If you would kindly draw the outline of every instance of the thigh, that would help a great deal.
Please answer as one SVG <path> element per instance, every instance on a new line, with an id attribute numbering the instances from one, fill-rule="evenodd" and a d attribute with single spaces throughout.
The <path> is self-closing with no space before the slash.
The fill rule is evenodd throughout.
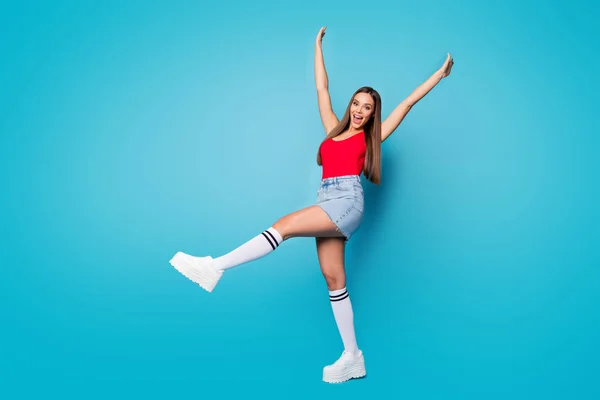
<path id="1" fill-rule="evenodd" d="M 337 286 L 335 287 L 330 287 L 330 289 L 339 289 L 345 287 L 345 250 L 346 242 L 344 238 L 330 237 L 316 237 L 316 243 L 318 258 L 321 270 L 329 286 Z"/>
<path id="2" fill-rule="evenodd" d="M 281 235 L 285 239 L 296 237 L 342 237 L 342 235 L 326 213 L 321 207 L 315 205 L 291 213 L 279 219 L 273 226 Z"/>

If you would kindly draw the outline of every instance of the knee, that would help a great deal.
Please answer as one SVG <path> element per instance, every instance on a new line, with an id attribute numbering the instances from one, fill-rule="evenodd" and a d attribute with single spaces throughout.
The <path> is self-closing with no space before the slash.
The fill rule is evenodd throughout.
<path id="1" fill-rule="evenodd" d="M 335 272 L 323 271 L 323 275 L 325 279 L 329 290 L 337 290 L 341 289 L 345 287 L 345 274 L 342 272 Z"/>
<path id="2" fill-rule="evenodd" d="M 285 217 L 282 217 L 273 224 L 272 225 L 272 226 L 281 236 L 284 241 L 288 239 L 289 237 L 289 228 L 288 230 L 289 222 L 289 218 Z"/>

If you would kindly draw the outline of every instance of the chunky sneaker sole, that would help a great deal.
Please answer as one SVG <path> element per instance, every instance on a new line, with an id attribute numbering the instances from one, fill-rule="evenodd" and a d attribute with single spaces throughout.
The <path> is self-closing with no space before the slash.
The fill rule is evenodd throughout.
<path id="1" fill-rule="evenodd" d="M 177 252 L 170 261 L 170 264 L 180 273 L 190 280 L 196 283 L 202 288 L 209 292 L 212 292 L 224 272 L 213 267 L 213 260 L 211 256 L 203 257 L 197 257 L 186 254 L 182 252 Z"/>
<path id="2" fill-rule="evenodd" d="M 366 376 L 366 370 L 363 355 L 361 351 L 359 354 L 352 358 L 343 357 L 334 364 L 327 366 L 323 369 L 323 381 L 327 383 L 341 383 L 353 379 L 357 379 Z"/>

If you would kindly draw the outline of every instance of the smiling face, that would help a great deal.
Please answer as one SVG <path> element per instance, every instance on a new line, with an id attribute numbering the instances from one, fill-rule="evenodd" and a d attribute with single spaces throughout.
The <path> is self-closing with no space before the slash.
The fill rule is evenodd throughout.
<path id="1" fill-rule="evenodd" d="M 375 102 L 373 98 L 370 94 L 366 93 L 357 93 L 352 101 L 350 109 L 350 123 L 352 127 L 357 130 L 363 129 L 372 116 L 375 108 Z"/>

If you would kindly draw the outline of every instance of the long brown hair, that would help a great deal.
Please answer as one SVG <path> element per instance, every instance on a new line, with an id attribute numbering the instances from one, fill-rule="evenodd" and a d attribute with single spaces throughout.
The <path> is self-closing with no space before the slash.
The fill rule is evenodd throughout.
<path id="1" fill-rule="evenodd" d="M 367 149 L 365 159 L 363 170 L 365 177 L 375 184 L 379 184 L 381 180 L 381 99 L 379 94 L 373 87 L 365 86 L 358 89 L 352 96 L 349 102 L 343 117 L 336 127 L 329 132 L 319 148 L 317 156 L 317 165 L 322 166 L 321 151 L 321 146 L 325 140 L 338 136 L 349 128 L 350 122 L 351 105 L 355 97 L 358 93 L 368 93 L 375 101 L 373 114 L 367 123 L 364 128 Z"/>

